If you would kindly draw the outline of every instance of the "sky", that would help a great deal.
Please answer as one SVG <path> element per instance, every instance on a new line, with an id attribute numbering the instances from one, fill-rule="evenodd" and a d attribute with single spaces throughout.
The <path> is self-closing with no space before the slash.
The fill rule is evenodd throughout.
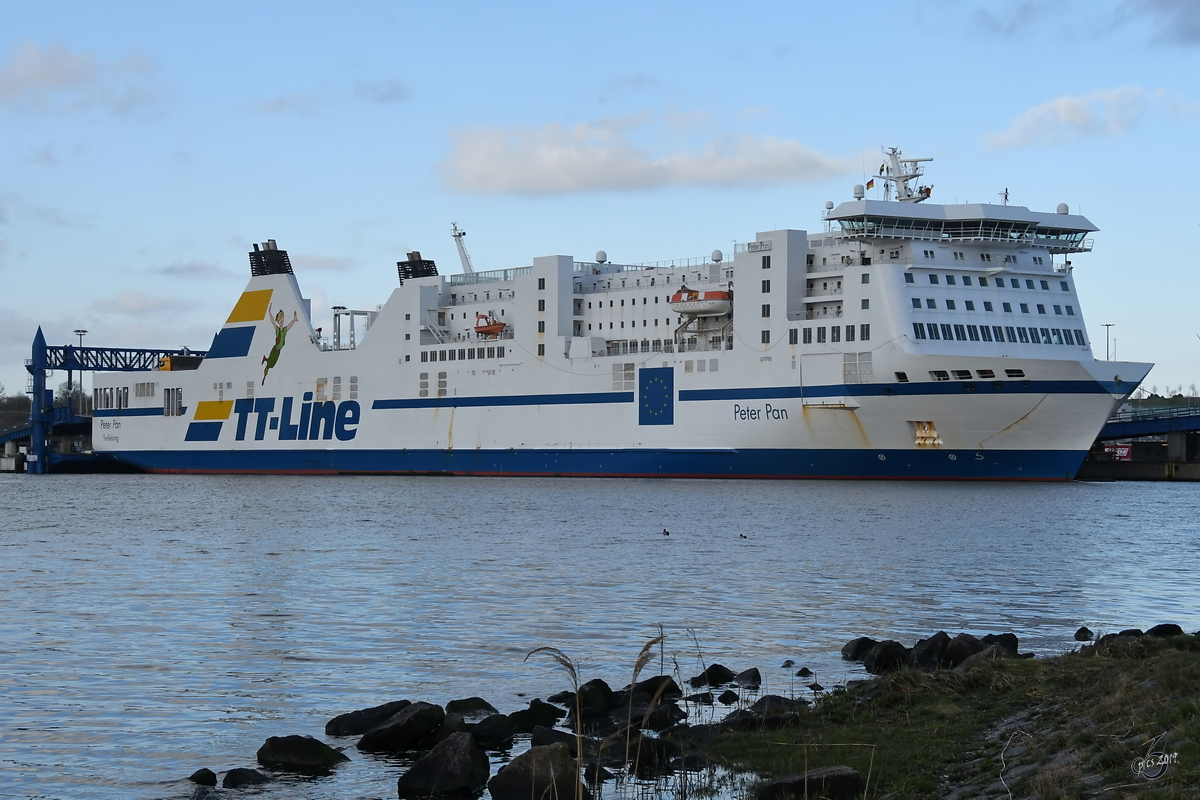
<path id="1" fill-rule="evenodd" d="M 398 281 L 394 263 L 415 248 L 447 273 L 461 271 L 449 226 L 459 223 L 476 270 L 523 266 L 542 255 L 569 254 L 586 261 L 602 248 L 619 264 L 701 256 L 781 227 L 819 231 L 825 201 L 845 202 L 890 145 L 932 161 L 926 176 L 940 202 L 997 202 L 1006 189 L 1011 203 L 1050 212 L 1062 201 L 1098 226 L 1094 252 L 1071 257 L 1096 356 L 1103 357 L 1107 322 L 1118 359 L 1156 362 L 1145 386 L 1188 388 L 1200 382 L 1197 255 L 1200 213 L 1194 166 L 1200 132 L 1200 0 L 942 0 L 841 3 L 795 2 L 416 3 L 390 2 L 0 2 L 0 381 L 10 394 L 24 392 L 30 345 L 39 324 L 52 345 L 76 341 L 72 330 L 87 329 L 86 346 L 206 348 L 248 280 L 251 243 L 273 238 L 289 253 L 317 325 L 331 329 L 331 305 L 368 309 L 385 302 Z"/>

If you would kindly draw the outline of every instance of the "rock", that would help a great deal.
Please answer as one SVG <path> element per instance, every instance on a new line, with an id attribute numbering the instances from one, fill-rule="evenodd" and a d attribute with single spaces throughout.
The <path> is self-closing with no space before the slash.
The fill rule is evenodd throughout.
<path id="1" fill-rule="evenodd" d="M 908 650 L 896 641 L 889 640 L 878 643 L 867 652 L 862 658 L 862 662 L 866 670 L 872 674 L 884 674 L 898 670 L 908 662 Z"/>
<path id="2" fill-rule="evenodd" d="M 751 712 L 762 716 L 785 713 L 795 713 L 805 710 L 808 704 L 806 700 L 789 698 L 777 695 L 765 695 L 749 707 Z"/>
<path id="3" fill-rule="evenodd" d="M 810 797 L 826 797 L 832 800 L 848 800 L 864 795 L 865 783 L 857 771 L 846 766 L 833 766 L 810 770 L 802 774 L 771 781 L 759 787 L 755 793 L 755 800 L 799 800 Z"/>
<path id="4" fill-rule="evenodd" d="M 452 700 L 447 703 L 445 707 L 446 715 L 459 714 L 465 719 L 474 721 L 498 713 L 497 709 L 481 697 L 472 696 L 467 698 Z"/>
<path id="5" fill-rule="evenodd" d="M 617 695 L 603 679 L 593 679 L 579 687 L 578 700 L 581 707 L 585 709 L 591 709 L 602 712 L 609 710 L 617 704 Z"/>
<path id="6" fill-rule="evenodd" d="M 633 773 L 639 778 L 652 778 L 660 775 L 669 768 L 671 759 L 679 753 L 678 747 L 665 739 L 645 736 L 635 732 L 629 737 L 628 751 Z M 624 756 L 623 748 L 620 755 Z"/>
<path id="7" fill-rule="evenodd" d="M 548 746 L 534 747 L 515 758 L 486 783 L 493 800 L 572 800 L 577 797 L 583 800 L 591 800 L 591 793 L 580 784 L 576 764 L 565 744 L 553 744 Z"/>
<path id="8" fill-rule="evenodd" d="M 631 695 L 645 694 L 665 700 L 681 698 L 683 693 L 670 675 L 661 675 L 642 680 L 630 687 Z"/>
<path id="9" fill-rule="evenodd" d="M 506 715 L 495 714 L 487 717 L 470 727 L 470 731 L 475 737 L 480 747 L 491 750 L 506 749 L 512 746 L 515 731 L 511 723 Z"/>
<path id="10" fill-rule="evenodd" d="M 734 704 L 738 702 L 740 698 L 739 695 L 731 690 L 725 690 L 716 698 L 719 702 L 726 706 Z"/>
<path id="11" fill-rule="evenodd" d="M 271 778 L 254 769 L 248 768 L 236 768 L 230 770 L 226 773 L 222 782 L 222 788 L 240 788 L 248 786 L 253 786 L 265 784 L 271 782 Z"/>
<path id="12" fill-rule="evenodd" d="M 471 726 L 460 713 L 447 713 L 441 725 L 432 733 L 414 747 L 418 750 L 429 750 L 447 739 L 454 733 L 470 731 Z"/>
<path id="13" fill-rule="evenodd" d="M 761 685 L 762 681 L 760 672 L 758 668 L 751 668 L 735 675 L 733 682 L 736 685 L 745 688 L 753 688 L 757 689 Z"/>
<path id="14" fill-rule="evenodd" d="M 1009 658 L 1013 658 L 1017 656 L 1005 648 L 1002 644 L 997 643 L 990 645 L 983 650 L 964 659 L 961 663 L 954 667 L 954 671 L 965 671 L 971 668 L 973 665 L 982 661 Z"/>
<path id="15" fill-rule="evenodd" d="M 928 638 L 920 640 L 913 646 L 910 657 L 913 664 L 921 669 L 930 670 L 936 669 L 940 666 L 945 649 L 951 640 L 947 633 L 940 631 Z"/>
<path id="16" fill-rule="evenodd" d="M 398 797 L 472 796 L 486 785 L 490 772 L 489 760 L 476 743 L 473 736 L 466 732 L 457 732 L 452 734 L 414 762 L 411 768 L 398 779 Z"/>
<path id="17" fill-rule="evenodd" d="M 348 757 L 323 742 L 307 736 L 291 735 L 282 737 L 269 737 L 257 752 L 257 759 L 259 764 L 269 769 L 283 771 L 316 774 L 327 772 L 337 765 L 349 761 Z"/>
<path id="18" fill-rule="evenodd" d="M 732 712 L 723 719 L 721 723 L 722 727 L 728 730 L 741 731 L 761 731 L 793 726 L 799 722 L 799 715 L 795 713 L 785 713 L 771 714 L 763 716 L 747 709 L 739 709 Z"/>
<path id="19" fill-rule="evenodd" d="M 1018 637 L 1014 634 L 1010 632 L 999 634 L 990 634 L 986 635 L 980 640 L 983 645 L 988 646 L 995 644 L 999 645 L 1014 656 L 1018 655 L 1018 650 L 1019 644 Z"/>
<path id="20" fill-rule="evenodd" d="M 606 781 L 614 779 L 616 775 L 604 767 L 600 759 L 593 759 L 586 764 L 583 772 L 584 780 L 587 784 L 593 787 Z"/>
<path id="21" fill-rule="evenodd" d="M 946 668 L 952 669 L 960 664 L 967 658 L 983 650 L 985 646 L 975 637 L 966 633 L 960 633 L 948 643 L 943 653 L 942 666 Z"/>
<path id="22" fill-rule="evenodd" d="M 552 728 L 567 713 L 555 706 L 535 698 L 527 709 L 516 711 L 509 715 L 509 720 L 515 732 L 520 733 L 531 733 L 534 727 L 540 725 Z"/>
<path id="23" fill-rule="evenodd" d="M 705 692 L 685 696 L 686 701 L 703 705 L 712 705 L 714 701 L 714 696 L 712 692 Z"/>
<path id="24" fill-rule="evenodd" d="M 410 750 L 437 729 L 446 717 L 443 709 L 439 706 L 423 702 L 417 702 L 407 706 L 391 717 L 365 733 L 357 744 L 358 749 L 365 752 L 401 752 Z"/>
<path id="25" fill-rule="evenodd" d="M 869 637 L 860 637 L 852 640 L 842 647 L 841 652 L 843 659 L 855 662 L 862 661 L 865 654 L 880 643 Z"/>
<path id="26" fill-rule="evenodd" d="M 699 675 L 688 680 L 688 682 L 692 687 L 719 686 L 731 682 L 735 676 L 732 671 L 720 664 L 713 664 L 708 667 Z"/>
<path id="27" fill-rule="evenodd" d="M 795 677 L 810 677 L 814 674 L 812 670 L 807 667 L 803 667 L 795 673 Z"/>
<path id="28" fill-rule="evenodd" d="M 687 713 L 672 703 L 657 703 L 653 707 L 635 708 L 631 720 L 642 728 L 659 732 L 671 727 L 687 718 Z"/>
<path id="29" fill-rule="evenodd" d="M 795 661 L 791 659 L 787 659 L 781 666 L 782 669 L 789 669 L 795 665 Z"/>
<path id="30" fill-rule="evenodd" d="M 1163 623 L 1155 626 L 1145 632 L 1146 636 L 1165 637 L 1181 636 L 1185 633 L 1179 625 L 1171 623 Z"/>
<path id="31" fill-rule="evenodd" d="M 338 715 L 326 723 L 325 730 L 326 735 L 335 736 L 360 736 L 372 728 L 381 723 L 411 704 L 410 700 L 400 700 L 369 708 Z"/>
<path id="32" fill-rule="evenodd" d="M 570 708 L 574 703 L 575 693 L 569 690 L 565 690 L 549 696 L 548 695 L 547 701 L 553 704 Z"/>
<path id="33" fill-rule="evenodd" d="M 1117 634 L 1120 636 L 1139 637 L 1144 635 L 1142 630 L 1138 628 L 1124 629 Z"/>
<path id="34" fill-rule="evenodd" d="M 213 771 L 207 768 L 201 768 L 189 776 L 188 780 L 199 785 L 214 787 L 217 785 L 217 776 Z"/>
<path id="35" fill-rule="evenodd" d="M 1094 634 L 1090 629 L 1085 626 L 1081 626 L 1074 634 L 1074 639 L 1077 641 L 1090 641 L 1094 638 Z"/>

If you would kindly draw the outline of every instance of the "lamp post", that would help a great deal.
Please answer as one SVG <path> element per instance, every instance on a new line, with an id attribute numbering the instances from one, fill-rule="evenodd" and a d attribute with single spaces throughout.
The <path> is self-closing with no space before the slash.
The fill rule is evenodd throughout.
<path id="1" fill-rule="evenodd" d="M 82 384 L 83 382 L 83 370 L 81 369 L 79 390 L 80 398 L 80 412 L 81 416 L 84 409 Z M 83 337 L 89 332 L 85 329 L 76 329 L 72 332 L 79 337 L 79 348 L 82 349 Z M 70 401 L 73 407 L 73 397 Z"/>
<path id="2" fill-rule="evenodd" d="M 1114 323 L 1104 323 L 1103 325 L 1106 329 L 1106 361 L 1110 360 L 1110 330 Z"/>

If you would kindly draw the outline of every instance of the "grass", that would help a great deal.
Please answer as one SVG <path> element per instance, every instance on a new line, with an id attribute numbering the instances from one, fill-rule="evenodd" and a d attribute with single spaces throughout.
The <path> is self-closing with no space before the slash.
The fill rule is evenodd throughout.
<path id="1" fill-rule="evenodd" d="M 1200 798 L 1200 640 L 1188 635 L 1168 639 L 1142 637 L 1047 658 L 982 662 L 966 672 L 922 672 L 905 670 L 889 676 L 868 691 L 836 692 L 820 699 L 795 728 L 723 735 L 711 743 L 706 754 L 719 766 L 753 772 L 769 780 L 824 766 L 849 765 L 868 777 L 868 798 L 937 798 L 963 786 L 964 797 L 995 796 L 1054 798 L 1089 797 Z M 1163 777 L 1151 781 L 1134 774 L 1131 764 L 1162 733 L 1157 750 L 1178 755 Z"/>

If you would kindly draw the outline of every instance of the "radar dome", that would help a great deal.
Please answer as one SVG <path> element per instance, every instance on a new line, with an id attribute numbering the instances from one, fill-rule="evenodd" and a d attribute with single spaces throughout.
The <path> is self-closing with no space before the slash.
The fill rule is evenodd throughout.
<path id="1" fill-rule="evenodd" d="M 722 251 L 718 249 L 713 251 L 711 255 L 711 260 L 715 263 L 721 263 L 723 259 L 723 255 Z"/>
<path id="2" fill-rule="evenodd" d="M 595 259 L 597 261 L 595 262 L 603 264 L 607 261 L 607 255 L 605 251 L 601 250 L 596 253 Z"/>
<path id="3" fill-rule="evenodd" d="M 1065 215 L 1069 213 L 1069 209 L 1068 205 L 1064 203 L 1059 203 L 1055 213 Z"/>
<path id="4" fill-rule="evenodd" d="M 832 210 L 834 207 L 834 203 L 831 201 L 826 201 L 825 205 L 825 209 L 828 210 Z"/>
<path id="5" fill-rule="evenodd" d="M 865 192 L 864 185 L 858 184 L 853 187 L 853 194 L 854 198 L 859 200 L 863 199 Z"/>

